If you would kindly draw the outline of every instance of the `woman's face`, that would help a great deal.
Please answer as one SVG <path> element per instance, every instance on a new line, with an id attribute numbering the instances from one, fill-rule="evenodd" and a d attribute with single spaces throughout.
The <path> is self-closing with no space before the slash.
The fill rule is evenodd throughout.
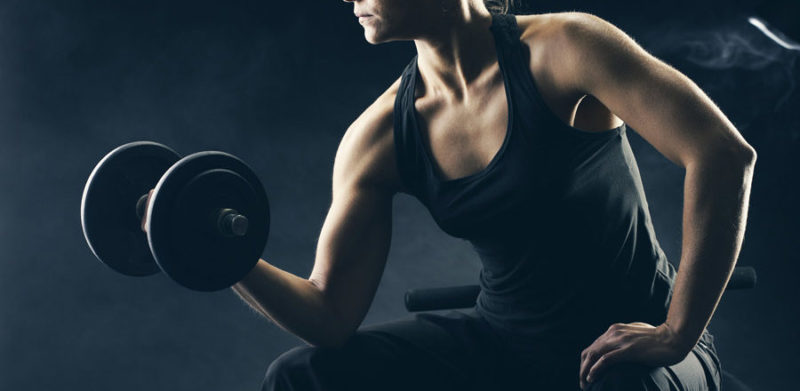
<path id="1" fill-rule="evenodd" d="M 396 40 L 408 40 L 415 39 L 427 22 L 437 16 L 437 12 L 441 12 L 438 0 L 343 0 L 354 5 L 354 15 L 359 16 L 358 22 L 364 29 L 365 38 L 369 43 L 376 44 Z"/>

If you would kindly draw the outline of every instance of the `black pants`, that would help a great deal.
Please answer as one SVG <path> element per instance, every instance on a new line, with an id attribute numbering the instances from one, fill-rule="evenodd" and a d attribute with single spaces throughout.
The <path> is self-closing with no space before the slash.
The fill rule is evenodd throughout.
<path id="1" fill-rule="evenodd" d="M 451 311 L 444 315 L 432 313 L 417 314 L 403 319 L 360 328 L 341 348 L 297 347 L 279 356 L 268 368 L 263 386 L 264 391 L 325 390 L 518 390 L 537 391 L 579 390 L 579 356 L 572 360 L 552 360 L 553 355 L 543 347 L 538 359 L 526 359 L 503 348 L 503 343 L 489 325 L 473 309 L 468 311 Z M 612 367 L 589 387 L 589 391 L 614 390 L 636 391 L 641 390 L 719 390 L 721 371 L 712 335 L 706 331 L 697 345 L 683 361 L 670 367 L 653 368 L 637 364 L 620 364 Z"/>

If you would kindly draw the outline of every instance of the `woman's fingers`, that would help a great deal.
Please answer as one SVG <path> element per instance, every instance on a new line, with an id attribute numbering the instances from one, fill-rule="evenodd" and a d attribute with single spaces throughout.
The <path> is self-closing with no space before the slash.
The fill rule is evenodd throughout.
<path id="1" fill-rule="evenodd" d="M 624 359 L 628 352 L 627 348 L 622 348 L 608 352 L 599 359 L 596 362 L 589 371 L 587 377 L 587 382 L 592 383 L 610 367 Z"/>
<path id="2" fill-rule="evenodd" d="M 581 363 L 579 371 L 579 381 L 582 389 L 586 387 L 588 382 L 587 377 L 590 371 L 597 361 L 609 352 L 617 350 L 621 347 L 620 340 L 624 333 L 624 325 L 620 324 L 614 324 L 603 334 L 599 337 L 587 348 L 581 353 Z"/>

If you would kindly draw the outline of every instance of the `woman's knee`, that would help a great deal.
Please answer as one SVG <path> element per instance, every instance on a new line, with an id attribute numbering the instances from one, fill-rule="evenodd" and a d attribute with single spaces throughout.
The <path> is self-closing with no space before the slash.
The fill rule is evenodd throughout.
<path id="1" fill-rule="evenodd" d="M 595 381 L 589 385 L 587 391 L 645 391 L 662 390 L 657 386 L 655 380 L 661 375 L 657 372 L 665 368 L 654 368 L 636 364 L 619 364 L 610 368 Z"/>
<path id="2" fill-rule="evenodd" d="M 313 384 L 317 381 L 313 378 L 317 376 L 314 372 L 312 365 L 312 361 L 319 352 L 320 348 L 308 346 L 298 346 L 278 356 L 270 365 L 267 370 L 262 387 L 262 391 L 267 391 L 313 390 Z"/>

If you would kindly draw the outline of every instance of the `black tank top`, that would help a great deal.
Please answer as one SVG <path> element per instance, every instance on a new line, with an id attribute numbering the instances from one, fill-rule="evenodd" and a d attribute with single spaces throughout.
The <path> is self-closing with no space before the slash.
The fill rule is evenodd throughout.
<path id="1" fill-rule="evenodd" d="M 529 68 L 529 50 L 520 40 L 520 34 L 514 15 L 493 15 L 491 30 L 495 39 L 499 68 L 504 80 L 508 105 L 508 126 L 503 144 L 486 168 L 468 176 L 451 180 L 442 178 L 435 169 L 430 151 L 418 127 L 419 117 L 415 108 L 415 88 L 420 78 L 415 56 L 403 72 L 394 107 L 394 134 L 398 169 L 408 193 L 417 198 L 427 207 L 435 221 L 446 233 L 469 241 L 481 258 L 480 287 L 476 310 L 517 349 L 535 349 L 538 343 L 555 343 L 571 354 L 579 347 L 585 348 L 612 323 L 642 321 L 657 325 L 665 321 L 676 271 L 667 260 L 656 239 L 637 165 L 626 135 L 626 126 L 598 132 L 583 131 L 564 124 L 546 105 L 539 93 Z"/>

